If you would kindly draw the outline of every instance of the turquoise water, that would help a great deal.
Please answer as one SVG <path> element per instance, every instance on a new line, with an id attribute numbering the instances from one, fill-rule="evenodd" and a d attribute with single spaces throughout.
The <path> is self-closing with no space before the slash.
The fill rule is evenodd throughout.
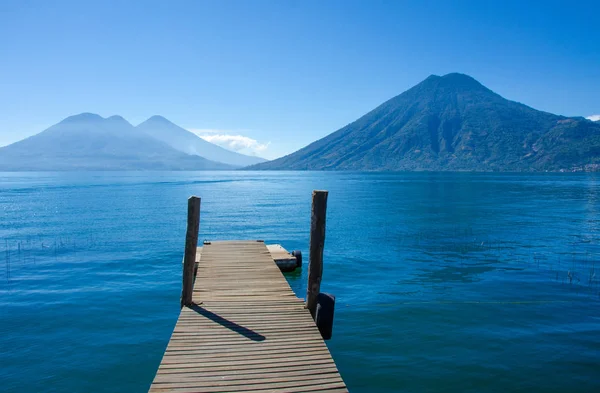
<path id="1" fill-rule="evenodd" d="M 600 289 L 596 267 L 600 267 L 600 177 L 593 174 L 484 174 L 418 173 L 414 174 L 277 172 L 133 173 L 0 173 L 0 390 L 6 392 L 145 392 L 152 380 L 178 314 L 187 196 L 194 194 L 202 197 L 200 239 L 260 239 L 307 252 L 312 189 L 330 190 L 323 289 L 337 296 L 334 338 L 327 343 L 351 392 L 501 392 L 510 391 L 571 392 L 600 392 Z M 307 269 L 287 277 L 299 297 L 305 294 Z"/>

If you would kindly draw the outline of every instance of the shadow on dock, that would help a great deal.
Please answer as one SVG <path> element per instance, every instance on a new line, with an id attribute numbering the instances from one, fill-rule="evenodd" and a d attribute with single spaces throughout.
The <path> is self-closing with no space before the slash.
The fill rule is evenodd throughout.
<path id="1" fill-rule="evenodd" d="M 259 342 L 264 341 L 266 337 L 252 330 L 242 326 L 234 322 L 220 316 L 204 308 L 197 304 L 194 303 L 188 307 L 201 315 L 219 324 L 224 327 L 229 329 L 251 340 Z"/>

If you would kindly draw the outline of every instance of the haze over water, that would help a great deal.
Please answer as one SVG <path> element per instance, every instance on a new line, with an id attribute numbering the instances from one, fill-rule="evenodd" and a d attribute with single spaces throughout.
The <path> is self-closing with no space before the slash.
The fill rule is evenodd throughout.
<path id="1" fill-rule="evenodd" d="M 202 196 L 200 239 L 259 239 L 308 252 L 311 190 L 330 190 L 322 290 L 337 295 L 334 337 L 327 343 L 351 392 L 503 392 L 507 391 L 572 392 L 600 392 L 600 333 L 598 269 L 600 250 L 600 194 L 598 174 L 360 173 L 302 172 L 125 172 L 117 173 L 0 173 L 0 381 L 5 392 L 147 392 L 178 316 L 187 196 Z M 308 261 L 301 272 L 286 276 L 295 292 L 304 298 Z"/>

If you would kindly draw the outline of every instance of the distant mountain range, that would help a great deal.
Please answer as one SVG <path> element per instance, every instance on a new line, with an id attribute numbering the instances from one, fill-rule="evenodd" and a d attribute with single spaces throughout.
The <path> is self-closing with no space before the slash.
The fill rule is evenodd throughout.
<path id="1" fill-rule="evenodd" d="M 137 129 L 159 140 L 164 142 L 175 149 L 191 155 L 198 155 L 210 160 L 240 167 L 265 162 L 266 160 L 262 158 L 249 156 L 227 150 L 215 144 L 208 142 L 194 134 L 180 127 L 161 116 L 154 116 L 137 126 Z"/>
<path id="2" fill-rule="evenodd" d="M 229 151 L 211 143 L 159 116 L 155 116 L 135 127 L 120 116 L 105 118 L 95 114 L 83 113 L 68 118 L 40 133 L 0 149 L 0 171 L 87 170 L 210 170 L 231 169 L 266 161 L 257 157 L 252 157 Z"/>
<path id="3" fill-rule="evenodd" d="M 386 102 L 352 123 L 288 156 L 249 167 L 254 170 L 379 170 L 402 171 L 428 170 L 433 171 L 523 171 L 597 170 L 600 166 L 600 123 L 587 120 L 582 117 L 570 118 L 536 110 L 522 104 L 505 99 L 484 86 L 470 76 L 455 73 L 442 76 L 432 76 L 410 89 Z"/>
<path id="4" fill-rule="evenodd" d="M 389 100 L 354 122 L 290 155 L 268 162 L 261 158 L 248 156 L 227 150 L 206 141 L 160 116 L 154 116 L 135 127 L 120 116 L 104 118 L 96 114 L 86 113 L 70 117 L 40 133 L 0 149 L 0 171 L 41 170 L 212 170 L 242 168 L 257 170 L 290 170 L 489 171 L 563 171 L 600 170 L 600 122 L 577 117 L 566 117 L 536 110 L 522 104 L 505 99 L 467 75 L 454 73 L 443 76 L 431 76 L 407 91 Z"/>

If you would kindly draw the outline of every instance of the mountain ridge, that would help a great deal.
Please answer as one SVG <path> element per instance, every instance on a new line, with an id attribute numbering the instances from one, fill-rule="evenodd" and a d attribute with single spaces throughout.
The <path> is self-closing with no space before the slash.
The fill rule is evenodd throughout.
<path id="1" fill-rule="evenodd" d="M 250 156 L 228 150 L 219 146 L 206 141 L 195 134 L 179 126 L 160 115 L 155 115 L 136 126 L 137 129 L 167 144 L 173 148 L 187 154 L 201 156 L 209 160 L 220 162 L 235 166 L 242 167 L 268 161 L 262 158 Z"/>
<path id="2" fill-rule="evenodd" d="M 432 75 L 406 91 L 388 100 L 351 123 L 291 154 L 269 162 L 248 167 L 253 170 L 340 170 L 445 171 L 520 171 L 569 170 L 582 167 L 597 166 L 600 162 L 600 128 L 597 123 L 580 118 L 571 118 L 537 110 L 518 102 L 507 100 L 468 75 L 457 73 L 442 76 Z"/>
<path id="3" fill-rule="evenodd" d="M 11 171 L 36 171 L 105 170 L 216 170 L 233 169 L 232 166 L 208 160 L 202 157 L 189 155 L 172 148 L 168 144 L 153 138 L 139 130 L 120 116 L 112 116 L 105 118 L 89 112 L 71 116 L 37 134 L 0 148 L 0 170 Z"/>

